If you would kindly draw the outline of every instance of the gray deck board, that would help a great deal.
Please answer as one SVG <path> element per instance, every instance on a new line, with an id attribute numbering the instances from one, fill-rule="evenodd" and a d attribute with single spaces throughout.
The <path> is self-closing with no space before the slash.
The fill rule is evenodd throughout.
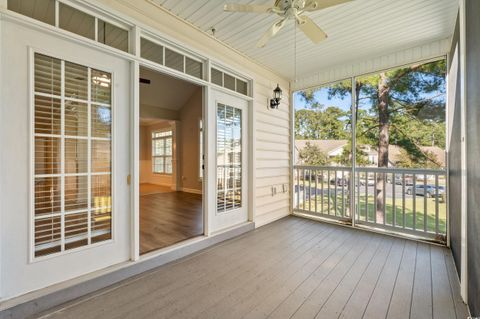
<path id="1" fill-rule="evenodd" d="M 62 306 L 44 314 L 44 318 L 253 318 L 440 318 L 463 318 L 468 313 L 459 295 L 459 285 L 450 251 L 445 248 L 348 228 L 293 217 L 289 217 L 198 253 Z"/>

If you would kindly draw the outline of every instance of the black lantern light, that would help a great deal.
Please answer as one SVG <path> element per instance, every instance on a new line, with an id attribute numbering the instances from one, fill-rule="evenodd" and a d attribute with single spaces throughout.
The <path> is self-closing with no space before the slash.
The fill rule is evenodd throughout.
<path id="1" fill-rule="evenodd" d="M 273 91 L 274 94 L 272 99 L 270 99 L 270 103 L 269 107 L 272 109 L 278 109 L 280 102 L 282 98 L 282 91 L 278 84 L 277 85 L 277 86 Z"/>

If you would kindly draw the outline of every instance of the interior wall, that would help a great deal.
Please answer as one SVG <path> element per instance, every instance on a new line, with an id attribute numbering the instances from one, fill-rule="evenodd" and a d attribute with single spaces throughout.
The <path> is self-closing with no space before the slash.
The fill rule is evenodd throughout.
<path id="1" fill-rule="evenodd" d="M 179 162 L 180 166 L 180 177 L 183 191 L 190 192 L 202 192 L 202 183 L 199 177 L 199 166 L 200 150 L 199 139 L 200 135 L 199 130 L 199 121 L 202 117 L 203 94 L 203 90 L 200 86 L 180 111 L 180 129 L 181 133 L 180 144 L 180 158 Z"/>
<path id="2" fill-rule="evenodd" d="M 174 130 L 173 146 L 176 142 L 175 133 L 175 127 L 174 123 L 166 122 L 162 123 L 145 126 L 141 126 L 140 133 L 141 138 L 140 145 L 140 183 L 147 183 L 177 188 L 173 174 L 161 174 L 153 172 L 152 163 L 152 139 L 151 137 L 153 132 L 159 130 L 170 129 Z M 176 168 L 176 162 L 175 153 L 173 149 L 173 172 Z"/>
<path id="3" fill-rule="evenodd" d="M 466 115 L 466 144 L 467 156 L 466 160 L 467 168 L 467 247 L 468 291 L 468 302 L 471 311 L 471 315 L 475 317 L 480 316 L 480 209 L 480 165 L 479 161 L 480 155 L 480 92 L 479 88 L 480 82 L 480 8 L 480 1 L 476 0 L 466 0 L 465 12 L 466 32 Z"/>
<path id="4" fill-rule="evenodd" d="M 449 216 L 450 238 L 450 244 L 459 276 L 460 275 L 461 263 L 461 196 L 462 192 L 461 171 L 461 164 L 462 160 L 461 153 L 461 114 L 460 75 L 459 69 L 460 63 L 460 47 L 459 43 L 460 31 L 459 17 L 457 19 L 455 31 L 449 56 L 448 85 L 448 129 L 447 152 L 449 171 L 449 186 L 448 190 L 449 196 Z"/>

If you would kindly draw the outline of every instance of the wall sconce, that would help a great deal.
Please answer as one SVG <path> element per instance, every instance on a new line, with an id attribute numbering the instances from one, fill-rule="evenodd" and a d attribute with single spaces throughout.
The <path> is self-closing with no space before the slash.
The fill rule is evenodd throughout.
<path id="1" fill-rule="evenodd" d="M 277 83 L 277 87 L 273 90 L 274 96 L 269 102 L 269 108 L 272 109 L 278 109 L 280 102 L 282 98 L 282 91 L 278 84 Z"/>

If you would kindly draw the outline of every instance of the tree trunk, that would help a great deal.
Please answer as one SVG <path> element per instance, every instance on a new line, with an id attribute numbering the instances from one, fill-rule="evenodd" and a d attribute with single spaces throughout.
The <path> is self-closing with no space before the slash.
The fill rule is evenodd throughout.
<path id="1" fill-rule="evenodd" d="M 378 107 L 379 129 L 378 156 L 378 167 L 388 167 L 389 131 L 389 112 L 388 108 L 389 96 L 389 86 L 388 79 L 385 73 L 380 73 L 380 79 L 378 85 Z M 376 219 L 377 223 L 383 223 L 385 216 L 385 207 L 384 203 L 385 199 L 384 179 L 386 176 L 382 173 L 378 173 L 376 183 L 377 187 L 376 200 Z"/>

